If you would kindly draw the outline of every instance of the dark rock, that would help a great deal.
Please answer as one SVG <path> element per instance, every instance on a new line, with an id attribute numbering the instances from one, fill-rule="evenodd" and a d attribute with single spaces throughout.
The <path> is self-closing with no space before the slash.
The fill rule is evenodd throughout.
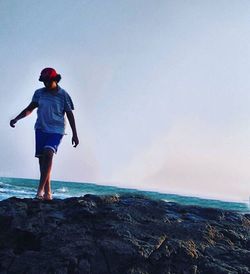
<path id="1" fill-rule="evenodd" d="M 236 212 L 193 206 L 182 206 L 178 204 L 153 200 L 140 196 L 105 196 L 85 195 L 84 197 L 55 200 L 48 202 L 26 199 L 11 198 L 0 202 L 0 273 L 39 273 L 62 274 L 66 273 L 107 274 L 212 274 L 236 273 L 243 274 L 250 273 L 250 214 L 240 214 Z"/>

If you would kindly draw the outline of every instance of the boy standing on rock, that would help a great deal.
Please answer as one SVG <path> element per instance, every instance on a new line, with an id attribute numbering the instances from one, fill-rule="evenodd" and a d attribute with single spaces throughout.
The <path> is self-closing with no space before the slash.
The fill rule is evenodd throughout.
<path id="1" fill-rule="evenodd" d="M 79 143 L 73 112 L 74 108 L 73 103 L 68 93 L 57 84 L 61 79 L 61 75 L 57 73 L 55 69 L 51 68 L 46 68 L 41 71 L 39 81 L 43 82 L 45 87 L 35 91 L 31 103 L 15 118 L 10 121 L 10 126 L 14 128 L 17 121 L 31 114 L 34 109 L 37 108 L 37 119 L 35 124 L 36 150 L 35 157 L 39 158 L 40 172 L 40 181 L 37 192 L 36 198 L 43 200 L 52 200 L 50 179 L 53 155 L 56 153 L 65 131 L 65 112 L 72 130 L 73 137 L 72 138 L 72 144 L 75 148 Z"/>

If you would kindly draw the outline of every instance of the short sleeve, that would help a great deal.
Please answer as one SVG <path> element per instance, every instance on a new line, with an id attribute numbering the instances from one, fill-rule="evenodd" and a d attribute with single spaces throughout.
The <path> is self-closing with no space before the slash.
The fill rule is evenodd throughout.
<path id="1" fill-rule="evenodd" d="M 39 90 L 36 90 L 32 98 L 32 102 L 38 103 L 39 102 L 40 94 Z"/>
<path id="2" fill-rule="evenodd" d="M 65 99 L 64 110 L 65 112 L 74 110 L 74 106 L 73 102 L 71 98 L 67 92 L 65 92 Z"/>

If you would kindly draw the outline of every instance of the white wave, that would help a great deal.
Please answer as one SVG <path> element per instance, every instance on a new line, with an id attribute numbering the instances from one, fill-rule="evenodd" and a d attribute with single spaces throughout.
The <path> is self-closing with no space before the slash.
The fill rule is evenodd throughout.
<path id="1" fill-rule="evenodd" d="M 36 192 L 34 191 L 21 190 L 5 189 L 0 189 L 0 192 L 14 194 L 21 194 L 28 195 L 33 194 Z"/>
<path id="2" fill-rule="evenodd" d="M 12 186 L 12 185 L 6 183 L 0 182 L 0 188 L 7 186 L 13 187 Z"/>
<path id="3" fill-rule="evenodd" d="M 168 202 L 173 202 L 171 200 L 163 199 L 163 201 Z"/>
<path id="4" fill-rule="evenodd" d="M 55 192 L 64 193 L 69 192 L 69 189 L 66 187 L 62 187 L 58 189 L 57 188 Z"/>

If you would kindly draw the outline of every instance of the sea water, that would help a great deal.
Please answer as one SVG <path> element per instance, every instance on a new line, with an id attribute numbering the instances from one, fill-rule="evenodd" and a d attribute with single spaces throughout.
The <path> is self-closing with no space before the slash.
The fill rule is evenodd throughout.
<path id="1" fill-rule="evenodd" d="M 219 208 L 229 210 L 234 210 L 240 212 L 250 212 L 249 202 L 228 202 L 219 200 L 207 199 L 196 197 L 185 196 L 174 194 L 170 194 L 148 191 L 137 190 L 137 189 L 120 188 L 112 186 L 105 186 L 92 183 L 80 183 L 57 181 L 52 181 L 53 197 L 56 198 L 63 199 L 71 197 L 78 197 L 86 195 L 84 194 L 107 195 L 117 194 L 120 195 L 125 194 L 138 195 L 142 195 L 150 198 L 187 205 L 195 205 L 204 207 L 208 207 Z M 36 194 L 38 184 L 37 180 L 30 179 L 12 178 L 0 177 L 0 201 L 14 196 L 18 198 L 33 198 Z"/>

